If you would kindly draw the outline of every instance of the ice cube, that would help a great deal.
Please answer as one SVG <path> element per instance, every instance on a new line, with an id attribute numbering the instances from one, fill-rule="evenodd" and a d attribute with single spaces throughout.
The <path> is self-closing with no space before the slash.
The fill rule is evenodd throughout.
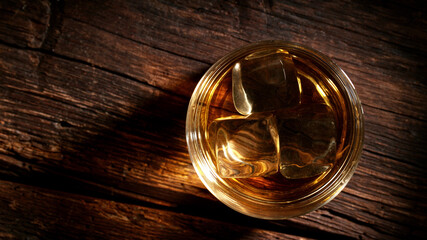
<path id="1" fill-rule="evenodd" d="M 301 89 L 292 57 L 287 51 L 280 49 L 264 51 L 249 55 L 234 65 L 232 72 L 232 85 L 233 99 L 236 110 L 241 114 L 246 115 L 280 109 L 297 105 L 300 101 L 300 93 Z"/>
<path id="2" fill-rule="evenodd" d="M 283 176 L 289 179 L 296 179 L 313 177 L 321 174 L 331 169 L 336 160 L 336 127 L 332 108 L 325 104 L 314 104 L 306 106 L 299 106 L 295 108 L 282 111 L 278 113 L 277 120 L 280 143 L 280 171 Z"/>
<path id="3" fill-rule="evenodd" d="M 216 163 L 218 172 L 221 177 L 228 178 L 243 178 L 263 176 L 267 176 L 278 172 L 279 166 L 279 143 L 275 117 L 272 115 L 262 115 L 252 116 L 234 116 L 223 118 L 219 118 L 213 121 L 209 128 L 209 141 L 216 155 Z"/>

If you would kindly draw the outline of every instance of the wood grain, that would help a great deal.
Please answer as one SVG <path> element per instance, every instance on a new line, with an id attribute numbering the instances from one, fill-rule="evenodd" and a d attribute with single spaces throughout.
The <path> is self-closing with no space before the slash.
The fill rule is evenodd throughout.
<path id="1" fill-rule="evenodd" d="M 46 35 L 49 27 L 51 12 L 50 2 L 46 0 L 24 1 L 5 0 L 5 1 L 0 2 L 0 39 L 23 47 L 40 48 L 45 40 Z"/>
<path id="2" fill-rule="evenodd" d="M 249 239 L 262 238 L 274 238 L 279 236 L 288 239 L 302 239 L 298 236 L 284 233 L 278 233 L 257 228 L 244 227 L 229 223 L 158 209 L 143 207 L 131 204 L 126 204 L 79 195 L 53 191 L 8 182 L 0 181 L 0 204 L 5 207 L 0 209 L 0 237 L 4 238 L 35 239 L 52 239 L 59 236 L 63 239 L 101 239 L 206 239 L 229 238 Z"/>
<path id="3" fill-rule="evenodd" d="M 119 1 L 1 1 L 0 6 L 0 146 L 1 206 L 9 206 L 13 198 L 24 211 L 18 212 L 11 208 L 2 208 L 0 236 L 10 238 L 33 236 L 40 238 L 76 238 L 85 232 L 88 238 L 105 238 L 103 231 L 111 238 L 123 238 L 122 231 L 129 233 L 126 238 L 143 238 L 140 231 L 147 231 L 147 238 L 169 238 L 174 232 L 180 237 L 233 238 L 328 238 L 397 239 L 408 236 L 423 237 L 427 226 L 427 176 L 425 159 L 427 155 L 427 86 L 425 77 L 427 57 L 425 5 L 409 1 L 402 2 L 330 1 L 315 4 L 310 1 L 263 1 L 257 2 L 205 1 Z M 362 101 L 365 113 L 365 143 L 362 158 L 353 178 L 340 195 L 321 209 L 303 216 L 284 221 L 262 221 L 240 215 L 222 205 L 206 190 L 196 175 L 189 159 L 185 141 L 185 118 L 188 101 L 197 82 L 210 65 L 236 47 L 263 39 L 282 39 L 313 47 L 331 57 L 351 78 Z M 65 211 L 59 218 L 75 220 L 56 221 L 52 216 L 57 210 L 49 211 L 49 204 L 63 209 L 68 204 L 79 210 Z M 99 221 L 92 221 L 89 216 L 103 216 Z M 31 211 L 31 197 L 38 200 Z M 149 217 L 139 219 L 140 211 Z M 137 223 L 126 220 L 136 216 Z M 86 228 L 95 229 L 89 235 Z M 215 225 L 212 230 L 205 225 Z M 77 221 L 83 215 L 85 220 Z"/>

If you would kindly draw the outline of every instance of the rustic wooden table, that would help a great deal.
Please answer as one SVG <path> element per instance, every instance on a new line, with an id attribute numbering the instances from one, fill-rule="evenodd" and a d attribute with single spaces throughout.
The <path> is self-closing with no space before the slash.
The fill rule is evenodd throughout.
<path id="1" fill-rule="evenodd" d="M 305 238 L 410 239 L 427 237 L 427 137 L 427 32 L 426 5 L 415 1 L 253 1 L 154 1 L 122 0 L 112 1 L 0 0 L 0 239 L 144 239 L 148 238 L 185 239 L 260 239 Z M 365 114 L 365 143 L 362 158 L 354 176 L 342 193 L 327 205 L 307 215 L 283 221 L 258 220 L 237 213 L 223 205 L 208 192 L 198 178 L 189 159 L 184 132 L 187 106 L 193 90 L 201 76 L 215 61 L 237 47 L 262 39 L 281 39 L 310 46 L 331 57 L 351 78 L 363 103 Z"/>

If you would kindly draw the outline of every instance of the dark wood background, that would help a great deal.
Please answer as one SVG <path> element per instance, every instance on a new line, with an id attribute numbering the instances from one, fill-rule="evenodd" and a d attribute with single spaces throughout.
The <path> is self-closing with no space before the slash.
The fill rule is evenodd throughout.
<path id="1" fill-rule="evenodd" d="M 298 239 L 303 238 L 354 239 L 414 239 L 427 237 L 427 84 L 426 80 L 427 34 L 426 5 L 421 1 L 237 1 L 176 1 L 102 0 L 98 1 L 0 0 L 0 238 L 5 239 L 223 239 Z M 361 98 L 365 114 L 365 143 L 362 158 L 353 178 L 341 194 L 324 207 L 307 215 L 283 221 L 265 221 L 244 216 L 226 207 L 208 192 L 198 178 L 189 159 L 185 139 L 185 121 L 187 106 L 193 90 L 201 76 L 217 60 L 232 50 L 251 42 L 266 39 L 281 39 L 309 46 L 331 57 L 351 78 Z"/>

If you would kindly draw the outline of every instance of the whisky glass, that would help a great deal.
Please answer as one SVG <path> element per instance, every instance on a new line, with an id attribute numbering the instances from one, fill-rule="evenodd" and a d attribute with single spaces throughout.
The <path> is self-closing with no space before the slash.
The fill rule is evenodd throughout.
<path id="1" fill-rule="evenodd" d="M 231 52 L 216 62 L 202 77 L 194 91 L 189 104 L 186 122 L 186 138 L 190 157 L 196 172 L 203 183 L 212 194 L 223 203 L 233 209 L 246 215 L 258 218 L 276 220 L 289 218 L 301 215 L 319 208 L 337 196 L 350 180 L 356 168 L 361 155 L 364 135 L 363 112 L 360 100 L 352 83 L 344 71 L 325 55 L 312 49 L 292 43 L 274 40 L 254 43 L 235 50 Z M 331 170 L 320 176 L 304 180 L 284 180 L 258 177 L 245 179 L 231 178 L 221 178 L 217 172 L 215 154 L 210 145 L 208 129 L 211 122 L 217 117 L 224 117 L 233 114 L 230 101 L 231 87 L 231 70 L 236 62 L 253 53 L 272 49 L 283 49 L 293 56 L 297 64 L 299 77 L 316 78 L 324 88 L 324 92 L 332 103 L 337 120 L 337 128 L 339 132 L 337 139 L 339 150 L 336 154 L 336 162 Z M 304 76 L 311 73 L 317 76 Z"/>

